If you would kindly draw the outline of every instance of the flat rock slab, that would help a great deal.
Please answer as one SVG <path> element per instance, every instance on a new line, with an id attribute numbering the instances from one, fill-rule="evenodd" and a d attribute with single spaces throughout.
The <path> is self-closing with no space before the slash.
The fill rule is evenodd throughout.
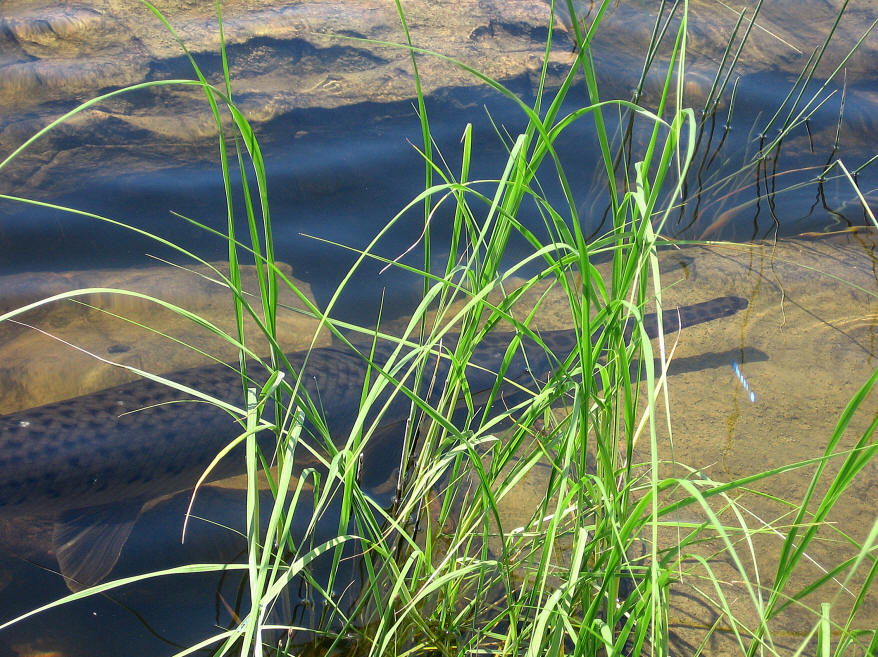
<path id="1" fill-rule="evenodd" d="M 276 1 L 232 0 L 223 4 L 223 23 L 234 101 L 256 128 L 293 112 L 307 112 L 312 118 L 301 129 L 311 129 L 324 111 L 327 125 L 339 127 L 339 117 L 330 110 L 357 110 L 357 125 L 382 117 L 395 102 L 410 116 L 416 87 L 405 33 L 393 2 L 325 0 Z M 137 0 L 82 0 L 60 5 L 39 0 L 8 0 L 0 24 L 0 140 L 0 152 L 8 153 L 62 112 L 107 90 L 159 80 L 196 78 L 181 47 L 158 18 Z M 560 12 L 553 22 L 548 2 L 529 0 L 408 0 L 402 4 L 413 45 L 440 53 L 443 57 L 418 55 L 418 68 L 424 93 L 434 97 L 449 89 L 487 88 L 481 79 L 451 62 L 451 58 L 509 86 L 522 97 L 533 97 L 544 62 L 548 71 L 548 88 L 556 87 L 573 63 L 570 17 Z M 115 98 L 87 110 L 28 149 L 5 177 L 4 189 L 36 184 L 48 170 L 66 166 L 95 167 L 94 176 L 105 169 L 146 170 L 215 159 L 216 126 L 199 87 L 177 85 L 156 87 Z M 736 76 L 781 71 L 793 80 L 803 67 L 810 52 L 821 43 L 840 2 L 795 6 L 796 36 L 789 36 L 790 9 L 766 7 L 739 58 Z M 654 4 L 634 1 L 613 4 L 604 17 L 594 47 L 603 98 L 629 99 L 637 83 L 655 17 Z M 740 9 L 705 0 L 691 3 L 689 55 L 685 104 L 699 107 L 707 95 Z M 223 88 L 218 21 L 212 4 L 173 1 L 157 4 L 212 84 Z M 873 130 L 874 93 L 857 87 L 859 80 L 870 81 L 876 41 L 871 37 L 847 64 L 848 118 L 860 129 Z M 853 9 L 844 18 L 817 75 L 828 76 L 874 16 L 866 9 Z M 666 52 L 661 51 L 646 85 L 645 103 L 663 83 Z M 554 28 L 554 46 L 547 54 L 545 44 L 551 24 Z M 593 18 L 587 6 L 580 19 L 586 27 Z M 72 135 L 89 149 L 70 145 Z"/>
<path id="2" fill-rule="evenodd" d="M 0 413 L 7 413 L 85 394 L 133 380 L 137 376 L 122 367 L 112 366 L 109 362 L 160 374 L 208 363 L 210 358 L 228 362 L 238 358 L 234 345 L 187 318 L 150 301 L 117 293 L 93 293 L 41 306 L 9 321 L 0 323 Z M 220 283 L 218 273 L 205 265 L 185 269 L 157 266 L 152 268 L 23 274 L 0 278 L 0 314 L 50 296 L 74 290 L 94 287 L 122 289 L 156 297 L 189 311 L 210 322 L 227 335 L 236 337 L 235 318 L 232 293 Z M 285 352 L 309 348 L 318 322 L 299 311 L 280 310 L 277 322 L 278 340 Z M 254 266 L 243 266 L 242 283 L 257 313 L 261 314 L 256 275 Z M 249 347 L 262 356 L 268 352 L 267 344 L 251 317 L 244 324 Z M 285 286 L 280 292 L 280 303 L 290 308 L 303 309 L 304 304 Z M 278 266 L 306 297 L 311 297 L 309 285 L 292 279 L 290 266 L 282 263 Z M 324 331 L 315 344 L 320 347 L 329 343 L 329 333 Z M 219 263 L 214 267 L 227 276 L 229 266 Z"/>
<path id="3" fill-rule="evenodd" d="M 673 440 L 667 434 L 662 398 L 656 423 L 661 464 L 658 478 L 675 476 L 726 482 L 823 455 L 844 409 L 878 365 L 878 285 L 875 230 L 861 229 L 830 235 L 803 237 L 749 245 L 723 244 L 663 249 L 659 259 L 684 258 L 686 265 L 663 276 L 665 309 L 731 294 L 746 298 L 750 306 L 736 315 L 686 328 L 677 335 L 665 335 L 665 349 L 673 354 L 667 379 Z M 724 523 L 761 530 L 749 543 L 730 532 L 750 580 L 772 585 L 783 539 L 770 528 L 785 530 L 807 489 L 814 471 L 813 465 L 754 483 L 750 487 L 791 503 L 790 507 L 769 498 L 734 493 L 740 516 L 731 513 L 729 500 L 717 498 L 712 505 Z M 878 495 L 878 461 L 869 462 L 830 514 L 833 530 L 826 529 L 807 552 L 814 562 L 803 561 L 788 589 L 791 594 L 856 552 L 838 538 L 835 529 L 863 542 L 875 520 L 875 500 Z M 698 562 L 689 559 L 681 567 L 681 582 L 675 585 L 670 622 L 676 642 L 674 654 L 693 654 L 718 615 L 690 586 L 714 592 Z M 758 619 L 741 575 L 718 539 L 692 549 L 708 559 L 738 620 L 753 628 Z M 551 470 L 538 467 L 502 501 L 505 528 L 529 525 Z M 875 389 L 854 416 L 836 451 L 842 455 L 830 460 L 818 491 L 824 491 L 856 439 L 866 431 L 876 415 Z M 777 643 L 793 652 L 816 621 L 812 613 L 794 606 L 771 624 Z M 562 327 L 569 312 L 561 299 L 551 298 L 540 313 L 541 328 Z M 722 622 L 704 654 L 721 655 L 736 653 L 735 637 Z M 878 596 L 872 591 L 858 616 L 857 627 L 874 627 L 878 621 Z M 676 521 L 699 524 L 707 518 L 698 506 L 690 506 L 674 515 Z M 649 433 L 642 433 L 634 463 L 649 464 Z M 833 608 L 833 620 L 843 621 L 852 597 L 842 593 Z M 667 528 L 660 535 L 663 546 L 680 539 L 687 531 Z M 737 361 L 755 397 L 753 402 L 731 367 Z M 805 600 L 814 610 L 830 595 L 823 589 Z M 847 585 L 856 592 L 864 579 L 862 570 Z"/>
<path id="4" fill-rule="evenodd" d="M 234 101 L 256 127 L 295 110 L 319 111 L 359 105 L 379 106 L 414 98 L 416 89 L 410 52 L 406 48 L 376 43 L 404 44 L 405 34 L 393 2 L 322 0 L 303 2 L 250 2 L 246 0 L 223 3 L 223 34 L 227 44 Z M 0 108 L 6 118 L 0 121 L 0 151 L 9 152 L 62 111 L 109 89 L 163 79 L 195 79 L 193 68 L 165 26 L 137 0 L 92 0 L 58 7 L 49 3 L 24 1 L 6 4 L 0 24 Z M 95 164 L 119 160 L 127 169 L 154 168 L 149 156 L 157 153 L 188 164 L 214 160 L 217 129 L 200 87 L 177 85 L 158 87 L 108 101 L 86 111 L 20 156 L 15 180 L 27 181 L 47 167 L 62 166 L 71 154 L 66 137 L 73 133 L 101 157 L 79 154 Z M 536 90 L 550 18 L 548 4 L 523 0 L 501 3 L 466 0 L 459 2 L 404 2 L 414 45 L 438 50 L 498 80 L 520 79 Z M 222 88 L 219 30 L 212 4 L 160 3 L 160 7 L 210 81 Z M 419 71 L 427 95 L 444 88 L 481 85 L 480 79 L 440 58 L 419 56 Z M 565 45 L 550 55 L 549 64 L 556 76 L 570 65 L 570 40 L 560 35 Z M 123 146 L 132 134 L 139 136 L 136 151 Z"/>
<path id="5" fill-rule="evenodd" d="M 376 43 L 405 44 L 405 33 L 393 3 L 368 1 L 312 0 L 305 2 L 252 2 L 236 0 L 223 4 L 223 30 L 235 82 L 233 90 L 245 96 L 253 93 L 287 107 L 329 107 L 358 102 L 385 102 L 411 98 L 414 94 L 411 60 L 406 48 L 386 46 Z M 25 1 L 12 2 L 4 7 L 2 50 L 5 55 L 0 74 L 4 90 L 2 102 L 9 108 L 28 108 L 52 100 L 86 99 L 104 88 L 125 86 L 162 77 L 195 77 L 182 49 L 163 24 L 136 0 L 89 0 L 58 8 L 57 4 Z M 403 2 L 414 46 L 438 50 L 500 80 L 538 71 L 550 17 L 548 4 L 521 0 L 499 3 L 464 0 L 457 2 Z M 175 32 L 212 76 L 219 74 L 220 34 L 213 4 L 158 3 Z M 442 86 L 477 84 L 473 76 L 432 58 L 423 58 L 421 65 L 427 92 Z M 552 57 L 558 64 L 566 60 L 558 53 Z"/>

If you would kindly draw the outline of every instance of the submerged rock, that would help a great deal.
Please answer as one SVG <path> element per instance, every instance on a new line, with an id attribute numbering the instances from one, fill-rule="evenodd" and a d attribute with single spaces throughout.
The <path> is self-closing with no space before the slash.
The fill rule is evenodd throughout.
<path id="1" fill-rule="evenodd" d="M 392 111 L 411 113 L 416 91 L 411 57 L 400 18 L 392 2 L 326 0 L 257 2 L 250 0 L 223 2 L 223 29 L 235 103 L 257 127 L 294 112 L 307 112 L 310 118 L 299 130 L 308 130 L 320 123 L 320 113 L 345 108 L 355 110 L 358 125 Z M 189 61 L 168 28 L 138 0 L 87 0 L 61 5 L 38 0 L 9 0 L 0 19 L 0 111 L 0 151 L 10 152 L 34 132 L 76 104 L 113 89 L 165 79 L 196 79 Z M 406 20 L 414 47 L 440 52 L 442 57 L 421 54 L 416 57 L 423 91 L 429 96 L 453 89 L 484 87 L 483 81 L 450 60 L 466 65 L 528 97 L 535 94 L 545 58 L 549 87 L 558 84 L 573 62 L 572 20 L 562 12 L 553 22 L 549 3 L 528 0 L 405 2 Z M 7 185 L 28 186 L 38 183 L 47 169 L 77 165 L 114 169 L 117 162 L 129 170 L 214 160 L 216 127 L 199 86 L 158 86 L 107 100 L 39 141 L 18 157 L 17 171 L 7 170 Z M 603 98 L 629 98 L 638 81 L 656 9 L 638 2 L 614 3 L 604 17 L 594 48 Z M 797 21 L 797 37 L 786 36 L 782 9 L 764 10 L 737 65 L 736 75 L 772 70 L 795 76 L 824 34 Z M 692 2 L 686 103 L 698 105 L 707 93 L 738 15 L 716 3 Z M 211 84 L 223 88 L 219 24 L 212 4 L 173 1 L 158 5 Z M 842 21 L 833 48 L 818 73 L 827 76 L 870 20 L 862 11 Z M 849 85 L 870 72 L 870 41 L 847 65 Z M 659 87 L 664 77 L 661 52 L 646 90 Z M 325 114 L 326 126 L 339 126 L 339 114 Z M 808 8 L 831 17 L 837 6 Z M 554 29 L 552 50 L 544 48 L 550 27 Z M 586 26 L 594 18 L 585 10 L 580 21 Z"/>
<path id="2" fill-rule="evenodd" d="M 107 361 L 139 368 L 158 374 L 206 363 L 205 355 L 181 345 L 191 345 L 224 362 L 236 359 L 237 351 L 233 345 L 190 320 L 143 298 L 118 294 L 94 293 L 68 300 L 47 304 L 15 318 L 19 322 L 0 322 L 0 415 L 87 393 L 134 380 L 136 375 Z M 185 270 L 172 267 L 19 274 L 0 278 L 0 314 L 52 295 L 87 287 L 117 288 L 152 296 L 181 307 L 213 323 L 230 336 L 236 335 L 231 292 L 217 281 L 216 274 L 206 266 L 197 266 Z M 277 321 L 279 343 L 286 351 L 309 348 L 318 322 L 298 312 L 281 312 Z M 244 325 L 249 346 L 259 353 L 267 353 L 267 348 L 255 324 L 248 318 Z M 242 266 L 243 289 L 258 292 L 254 266 Z M 281 290 L 280 302 L 287 307 L 302 308 L 301 302 L 288 290 Z M 310 297 L 310 286 L 293 279 L 299 289 Z M 324 331 L 316 346 L 329 344 L 329 334 Z M 279 264 L 281 269 L 291 279 L 290 265 Z M 216 268 L 228 275 L 228 264 L 217 264 Z M 258 296 L 249 301 L 259 308 Z"/>
<path id="3" fill-rule="evenodd" d="M 324 1 L 310 2 L 230 2 L 223 5 L 223 31 L 232 79 L 232 96 L 250 121 L 259 125 L 295 110 L 324 110 L 363 104 L 386 104 L 414 98 L 415 88 L 410 52 L 405 48 L 373 42 L 405 43 L 405 34 L 393 3 Z M 191 65 L 169 30 L 137 0 L 92 0 L 62 7 L 22 0 L 5 4 L 0 26 L 0 107 L 8 118 L 0 124 L 0 150 L 9 152 L 46 123 L 78 103 L 112 89 L 163 79 L 196 79 Z M 108 100 L 45 137 L 19 158 L 18 181 L 29 182 L 43 168 L 59 165 L 58 153 L 69 149 L 70 130 L 88 146 L 137 140 L 138 152 L 149 150 L 180 161 L 214 158 L 216 127 L 199 86 L 176 85 L 156 87 Z M 436 49 L 502 82 L 517 78 L 536 88 L 551 14 L 546 4 L 520 1 L 493 4 L 475 1 L 406 4 L 407 17 L 415 47 Z M 213 5 L 165 2 L 160 7 L 209 80 L 219 88 L 223 87 L 219 28 Z M 444 88 L 482 84 L 478 78 L 441 58 L 421 56 L 417 59 L 425 94 Z M 550 54 L 549 68 L 560 74 L 569 63 L 571 42 L 559 31 L 560 45 Z M 105 168 L 109 159 L 139 159 L 124 146 L 94 162 Z"/>

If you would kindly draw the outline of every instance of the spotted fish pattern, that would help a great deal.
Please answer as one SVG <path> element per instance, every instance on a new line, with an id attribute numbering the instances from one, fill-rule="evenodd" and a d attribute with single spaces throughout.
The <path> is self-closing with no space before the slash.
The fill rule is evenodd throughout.
<path id="1" fill-rule="evenodd" d="M 234 416 L 207 403 L 193 400 L 183 393 L 150 380 L 140 380 L 75 398 L 45 405 L 0 417 L 0 522 L 10 515 L 47 514 L 76 520 L 79 534 L 89 515 L 76 512 L 83 509 L 103 508 L 110 527 L 116 521 L 109 511 L 122 502 L 139 507 L 146 500 L 191 487 L 203 469 L 226 444 L 242 431 Z M 367 367 L 365 357 L 346 346 L 330 346 L 286 355 L 296 372 L 308 360 L 303 385 L 313 402 L 325 410 L 327 425 L 334 436 L 346 437 L 356 417 Z M 543 378 L 572 350 L 577 340 L 573 330 L 539 332 L 541 340 L 554 352 L 553 358 L 531 339 L 523 339 L 519 355 L 512 359 L 505 376 L 510 379 Z M 187 369 L 166 377 L 216 398 L 234 403 L 242 398 L 241 376 L 233 366 L 220 364 Z M 748 305 L 740 297 L 724 297 L 663 312 L 662 321 L 665 332 L 732 315 Z M 497 368 L 511 339 L 511 334 L 489 334 L 476 348 L 467 377 L 473 393 L 492 388 L 496 376 L 489 371 Z M 400 395 L 400 402 L 393 405 L 382 419 L 388 423 L 405 419 L 410 404 Z M 102 569 L 75 570 L 84 585 L 99 581 L 109 571 Z M 241 468 L 241 458 L 225 458 L 215 477 L 229 476 Z M 373 361 L 383 364 L 396 346 L 390 343 L 378 343 Z M 653 338 L 659 333 L 655 315 L 645 317 L 646 331 Z M 441 359 L 436 368 L 440 382 L 447 372 L 447 359 Z M 55 535 L 59 543 L 75 530 L 59 528 Z M 136 514 L 127 513 L 124 522 L 133 523 Z M 443 344 L 452 347 L 456 339 L 451 335 Z M 370 344 L 358 345 L 368 355 Z M 78 553 L 69 560 L 82 561 Z"/>
<path id="2" fill-rule="evenodd" d="M 72 494 L 77 502 L 99 503 L 115 500 L 123 489 L 128 496 L 185 488 L 192 483 L 191 469 L 204 467 L 225 444 L 240 432 L 240 425 L 227 413 L 166 386 L 144 379 L 68 400 L 56 402 L 0 417 L 0 509 L 35 504 L 70 503 Z M 308 357 L 307 374 L 304 381 L 308 394 L 328 412 L 327 423 L 335 434 L 342 434 L 354 421 L 367 364 L 362 356 L 343 346 L 333 346 L 313 349 Z M 167 375 L 172 380 L 222 400 L 238 404 L 242 393 L 240 374 L 231 365 L 219 364 L 188 369 Z M 736 313 L 748 304 L 740 297 L 724 297 L 663 312 L 663 326 L 665 333 Z M 493 374 L 511 339 L 511 334 L 500 333 L 487 335 L 473 354 L 470 385 L 474 392 L 494 384 Z M 525 374 L 542 377 L 554 367 L 541 347 L 528 339 L 521 342 L 527 357 L 514 358 L 505 376 L 513 380 Z M 560 360 L 575 346 L 576 336 L 572 330 L 540 331 L 540 338 Z M 379 363 L 391 354 L 393 343 L 378 343 L 374 360 Z M 305 361 L 306 351 L 286 354 L 297 371 Z M 656 337 L 658 329 L 655 315 L 644 318 L 648 336 Z M 447 348 L 456 340 L 453 336 L 444 343 Z M 439 366 L 440 379 L 446 369 Z"/>

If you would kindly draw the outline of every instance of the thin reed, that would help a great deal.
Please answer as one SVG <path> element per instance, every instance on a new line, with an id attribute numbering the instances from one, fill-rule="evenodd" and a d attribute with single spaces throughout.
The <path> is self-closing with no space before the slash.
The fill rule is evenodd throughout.
<path id="1" fill-rule="evenodd" d="M 674 43 L 660 99 L 651 111 L 631 100 L 602 100 L 589 48 L 611 2 L 603 1 L 585 31 L 567 2 L 577 46 L 569 71 L 557 90 L 538 94 L 533 107 L 475 69 L 448 59 L 520 107 L 525 127 L 508 144 L 506 167 L 492 180 L 471 179 L 472 127 L 463 129 L 460 171 L 449 169 L 433 141 L 416 65 L 421 57 L 444 57 L 412 45 L 402 4 L 395 3 L 409 42 L 391 45 L 411 52 L 423 138 L 424 188 L 363 248 L 353 245 L 358 258 L 326 306 L 318 309 L 275 264 L 267 190 L 269 181 L 256 136 L 234 101 L 224 45 L 222 89 L 209 84 L 191 55 L 195 79 L 147 83 L 199 85 L 216 120 L 228 214 L 229 277 L 216 272 L 234 297 L 238 334 L 225 337 L 240 349 L 241 405 L 213 399 L 241 418 L 241 433 L 231 445 L 246 445 L 247 559 L 240 564 L 197 564 L 102 584 L 54 602 L 43 610 L 144 579 L 213 570 L 240 572 L 248 589 L 239 622 L 176 654 L 314 654 L 669 655 L 674 640 L 668 612 L 674 586 L 684 575 L 697 578 L 702 602 L 716 610 L 717 623 L 705 629 L 699 653 L 717 630 L 733 634 L 742 655 L 778 654 L 772 619 L 819 590 L 830 606 L 813 612 L 813 626 L 802 636 L 798 654 L 878 654 L 878 634 L 857 621 L 877 568 L 874 556 L 878 522 L 853 556 L 799 590 L 789 585 L 837 499 L 874 456 L 876 419 L 851 450 L 839 454 L 839 440 L 878 380 L 878 370 L 843 411 L 823 456 L 730 482 L 714 481 L 661 460 L 660 436 L 673 428 L 656 426 L 662 410 L 670 417 L 665 375 L 673 350 L 660 335 L 654 347 L 642 321 L 648 308 L 663 305 L 658 260 L 662 229 L 684 194 L 704 123 L 683 106 L 688 4 L 675 2 L 676 30 L 657 23 L 653 43 L 670 35 Z M 357 417 L 348 435 L 332 435 L 319 400 L 309 398 L 302 383 L 310 370 L 293 367 L 275 338 L 279 287 L 289 287 L 320 322 L 316 333 L 328 332 L 368 361 Z M 369 259 L 414 272 L 423 279 L 423 297 L 400 333 L 390 337 L 382 327 L 352 327 L 332 318 L 346 285 Z M 778 570 L 768 585 L 746 578 L 753 554 L 748 538 L 766 528 L 747 521 L 737 497 L 771 476 L 816 465 L 805 499 L 781 501 L 799 509 L 786 527 Z M 597 127 L 609 223 L 601 235 L 584 235 L 577 201 L 555 145 L 583 120 Z M 550 354 L 558 364 L 547 378 L 516 382 L 503 378 L 527 339 L 543 345 L 538 329 L 541 310 L 548 298 L 561 298 L 577 343 L 570 353 Z M 401 446 L 396 491 L 386 507 L 360 482 L 360 458 L 381 445 L 384 415 L 400 400 L 409 405 L 408 417 L 395 436 Z M 377 255 L 378 241 L 412 209 L 423 208 L 423 267 L 417 268 Z M 498 358 L 494 384 L 483 391 L 470 388 L 474 352 L 499 331 L 513 336 Z M 703 546 L 710 540 L 743 574 L 747 601 L 731 601 Z M 303 582 L 314 602 L 308 624 L 295 626 L 282 612 Z M 806 118 L 812 105 L 793 94 L 769 125 L 781 125 L 781 134 Z M 728 86 L 737 53 L 730 45 L 704 107 L 710 113 Z M 258 360 L 268 376 L 252 372 L 254 336 L 244 334 L 244 316 L 254 319 L 272 352 Z M 254 304 L 241 288 L 240 262 L 257 264 L 260 297 Z M 434 235 L 430 220 L 437 208 L 451 205 L 454 219 L 450 236 Z M 585 82 L 591 102 L 570 112 L 561 109 L 573 85 Z M 509 519 L 506 502 L 528 485 L 528 514 Z M 506 248 L 513 234 L 524 238 L 532 250 L 518 262 L 509 262 Z M 336 537 L 316 542 L 316 524 L 327 513 L 336 514 Z M 261 523 L 259 475 L 267 477 L 272 499 L 268 524 Z M 607 129 L 606 112 L 624 115 L 630 129 L 620 136 Z M 563 204 L 550 203 L 540 181 L 549 178 L 561 186 Z M 628 138 L 634 125 L 651 136 L 636 155 Z M 844 621 L 831 612 L 844 591 L 854 590 Z M 98 97 L 55 121 L 35 138 L 92 104 L 142 85 Z M 539 213 L 545 230 L 538 232 L 521 219 L 524 207 Z M 185 45 L 156 6 L 143 2 L 187 52 Z M 198 263 L 204 260 L 155 234 L 147 235 Z M 318 458 L 319 466 L 302 470 L 296 460 L 307 451 Z M 222 333 L 213 324 L 173 306 L 207 331 Z M 826 465 L 837 458 L 844 463 L 827 487 Z M 274 432 L 273 451 L 262 451 L 257 435 Z M 322 559 L 332 565 L 321 580 L 309 566 Z M 351 562 L 363 575 L 356 583 L 341 578 Z M 236 175 L 243 189 L 243 208 L 233 202 Z M 756 625 L 742 619 L 741 604 L 759 615 Z M 234 232 L 238 216 L 246 217 L 247 235 Z M 702 186 L 719 194 L 730 179 Z M 599 258 L 610 261 L 606 276 L 595 265 Z M 762 156 L 780 145 L 780 137 L 762 148 Z M 700 520 L 677 520 L 684 509 Z M 0 316 L 3 322 L 25 311 L 21 309 Z"/>

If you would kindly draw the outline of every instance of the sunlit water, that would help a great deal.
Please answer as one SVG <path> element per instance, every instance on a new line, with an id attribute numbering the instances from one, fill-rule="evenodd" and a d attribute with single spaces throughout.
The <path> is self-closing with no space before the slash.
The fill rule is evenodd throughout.
<path id="1" fill-rule="evenodd" d="M 684 247 L 680 253 L 693 259 L 694 265 L 676 274 L 669 271 L 666 304 L 732 292 L 748 299 L 749 308 L 734 316 L 688 328 L 665 341 L 668 352 L 673 348 L 668 381 L 673 440 L 669 442 L 663 411 L 657 423 L 661 477 L 674 476 L 725 482 L 824 455 L 843 410 L 878 366 L 878 299 L 876 295 L 875 229 L 829 236 L 789 239 L 774 243 Z M 814 472 L 813 464 L 752 485 L 752 489 L 777 497 L 740 496 L 737 517 L 727 505 L 720 517 L 729 526 L 764 530 L 751 546 L 739 542 L 735 545 L 751 581 L 772 585 L 783 539 L 771 529 L 784 527 L 804 496 Z M 670 620 L 674 628 L 675 654 L 692 654 L 716 616 L 693 592 L 708 586 L 704 569 L 692 560 L 683 565 Z M 871 462 L 831 513 L 829 521 L 856 541 L 865 541 L 874 523 L 878 464 Z M 719 540 L 704 547 L 716 577 L 729 584 L 732 611 L 743 622 L 755 623 L 757 617 L 739 572 Z M 790 586 L 790 593 L 821 576 L 829 568 L 857 552 L 824 531 Z M 874 392 L 864 403 L 839 442 L 817 489 L 824 492 L 850 449 L 876 418 Z M 814 624 L 811 612 L 793 608 L 774 627 L 779 644 L 792 653 Z M 507 502 L 508 527 L 528 524 L 532 515 L 534 495 L 523 495 Z M 711 640 L 711 654 L 731 655 L 739 652 L 726 622 Z M 859 617 L 863 627 L 872 627 L 878 619 L 878 599 L 870 597 Z M 675 520 L 698 523 L 707 519 L 698 507 L 674 515 Z M 643 434 L 635 462 L 649 463 L 649 435 Z M 837 614 L 853 602 L 853 597 L 845 593 L 835 602 Z M 812 609 L 827 599 L 824 593 L 805 598 Z M 750 389 L 744 388 L 731 363 L 738 363 Z M 855 592 L 865 573 L 861 572 L 850 580 Z M 666 540 L 680 537 L 668 529 Z"/>
<path id="2" fill-rule="evenodd" d="M 777 156 L 737 174 L 760 150 L 760 134 L 829 28 L 832 6 L 789 1 L 767 7 L 713 120 L 704 125 L 683 208 L 671 214 L 665 232 L 671 237 L 733 239 L 739 247 L 689 247 L 684 281 L 668 290 L 666 301 L 683 305 L 730 293 L 751 302 L 745 314 L 683 331 L 670 378 L 675 458 L 716 479 L 730 479 L 761 469 L 820 455 L 844 405 L 876 366 L 874 232 L 861 232 L 820 239 L 789 239 L 801 233 L 837 230 L 868 223 L 850 183 L 834 170 L 818 184 L 822 168 L 839 154 L 852 171 L 874 156 L 877 91 L 871 71 L 876 48 L 872 36 L 816 100 L 808 126 L 796 127 Z M 306 69 L 310 51 L 288 34 L 304 9 L 290 8 L 240 15 L 228 9 L 234 39 L 231 77 L 242 79 L 239 97 L 253 119 L 263 145 L 277 254 L 324 305 L 355 256 L 322 240 L 360 248 L 423 187 L 420 126 L 410 98 L 394 92 L 392 69 L 387 88 L 371 83 L 344 96 L 346 76 L 370 72 L 345 51 L 328 51 L 325 71 Z M 225 258 L 226 245 L 170 213 L 178 213 L 223 230 L 225 206 L 210 123 L 192 95 L 140 91 L 37 143 L 4 171 L 0 192 L 73 207 L 130 223 L 190 248 L 209 261 Z M 113 44 L 111 14 L 6 3 L 1 21 L 12 30 L 0 43 L 0 75 L 5 97 L 0 130 L 3 157 L 37 129 L 79 101 L 117 84 L 191 75 L 186 62 L 146 11 L 142 17 L 144 50 L 102 52 L 80 34 L 96 34 Z M 238 581 L 191 575 L 185 584 L 154 583 L 43 615 L 0 634 L 0 656 L 59 652 L 65 655 L 167 654 L 230 622 Z M 141 266 L 172 254 L 153 241 L 90 218 L 0 201 L 0 275 Z M 498 94 L 462 84 L 447 68 L 448 84 L 434 82 L 427 106 L 434 138 L 453 171 L 459 171 L 460 136 L 468 121 L 474 128 L 473 179 L 499 177 L 507 154 L 487 116 L 514 135 L 525 125 L 519 109 Z M 165 564 L 233 558 L 241 546 L 201 530 L 180 553 L 175 549 L 183 503 L 177 497 L 143 515 L 113 576 L 153 569 L 157 550 L 170 553 Z M 637 81 L 646 37 L 655 21 L 652 4 L 630 2 L 611 11 L 595 52 L 603 97 L 628 98 Z M 336 315 L 362 323 L 372 322 L 383 298 L 385 317 L 404 316 L 413 307 L 421 282 L 413 276 L 368 263 L 352 282 Z M 587 233 L 606 230 L 602 183 L 593 176 L 598 153 L 590 121 L 582 120 L 558 146 Z M 734 17 L 707 1 L 695 4 L 695 24 L 686 101 L 702 108 Z M 24 555 L 38 565 L 12 559 L 4 580 L 1 621 L 67 593 L 49 555 Z M 804 97 L 809 99 L 876 15 L 866 3 L 853 4 Z M 870 525 L 878 475 L 868 470 L 835 520 L 865 532 Z M 423 214 L 410 211 L 378 246 L 379 254 L 393 258 L 407 251 L 422 233 Z M 677 621 L 681 642 L 697 642 L 693 628 L 712 621 L 683 606 Z M 523 65 L 507 71 L 509 88 L 531 104 L 534 89 Z M 432 220 L 434 252 L 441 263 L 451 216 L 447 208 Z M 474 24 L 464 43 L 506 38 L 499 8 L 493 34 Z M 571 62 L 568 17 L 561 16 L 555 62 Z M 200 42 L 198 58 L 215 81 L 219 64 L 209 39 Z M 787 499 L 800 497 L 808 478 L 799 475 L 776 484 Z M 875 200 L 876 174 L 867 166 L 856 179 L 865 197 Z M 191 16 L 184 38 L 194 39 L 211 15 Z M 539 232 L 542 220 L 531 206 L 521 217 Z M 562 201 L 550 170 L 543 177 L 550 197 Z M 725 129 L 731 86 L 738 82 L 730 129 Z M 318 2 L 302 21 L 319 26 L 322 6 Z M 732 366 L 736 361 L 757 399 L 753 403 Z M 582 85 L 570 95 L 570 107 L 587 102 Z M 658 75 L 646 83 L 645 102 L 654 96 Z M 751 510 L 771 516 L 781 511 L 752 503 Z M 350 4 L 351 21 L 362 19 L 363 7 Z M 419 265 L 423 255 L 416 247 L 405 260 Z M 513 242 L 509 261 L 527 248 Z M 215 493 L 214 508 L 225 508 L 223 493 Z M 402 34 L 362 34 L 401 41 Z M 51 18 L 51 39 L 38 19 Z M 371 54 L 376 71 L 387 54 Z M 75 376 L 60 362 L 52 370 Z M 67 50 L 53 60 L 59 40 Z M 301 107 L 288 91 L 302 92 Z"/>

